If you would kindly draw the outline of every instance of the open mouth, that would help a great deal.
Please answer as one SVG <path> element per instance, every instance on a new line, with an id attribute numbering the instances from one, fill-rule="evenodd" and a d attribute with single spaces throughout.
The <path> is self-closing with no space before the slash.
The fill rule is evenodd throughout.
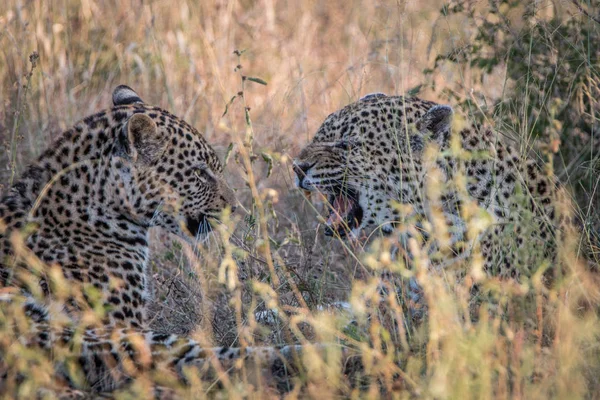
<path id="1" fill-rule="evenodd" d="M 212 227 L 207 216 L 201 213 L 200 217 L 194 218 L 186 217 L 186 227 L 192 236 L 197 236 L 206 234 L 212 231 Z"/>
<path id="2" fill-rule="evenodd" d="M 340 191 L 334 194 L 330 194 L 328 199 L 330 208 L 330 213 L 326 223 L 325 235 L 332 236 L 336 233 L 342 238 L 349 232 L 360 226 L 363 218 L 363 210 L 358 201 L 358 193 L 352 190 L 348 190 L 343 193 Z"/>

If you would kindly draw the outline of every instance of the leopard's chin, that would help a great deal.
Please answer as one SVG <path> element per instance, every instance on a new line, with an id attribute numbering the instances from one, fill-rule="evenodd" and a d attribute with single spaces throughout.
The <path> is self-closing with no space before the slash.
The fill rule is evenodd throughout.
<path id="1" fill-rule="evenodd" d="M 204 236 L 211 232 L 212 232 L 212 227 L 208 216 L 204 214 L 200 214 L 199 216 L 194 218 L 190 217 L 186 217 L 185 226 L 190 236 L 197 238 Z"/>

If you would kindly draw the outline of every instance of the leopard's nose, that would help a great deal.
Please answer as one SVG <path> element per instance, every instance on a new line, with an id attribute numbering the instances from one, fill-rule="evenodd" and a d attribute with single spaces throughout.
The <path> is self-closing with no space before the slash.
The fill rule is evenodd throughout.
<path id="1" fill-rule="evenodd" d="M 296 175 L 298 180 L 297 182 L 297 186 L 301 188 L 303 188 L 304 177 L 305 178 L 306 177 L 306 173 L 314 166 L 314 163 L 298 162 L 294 162 L 293 166 L 293 170 Z"/>

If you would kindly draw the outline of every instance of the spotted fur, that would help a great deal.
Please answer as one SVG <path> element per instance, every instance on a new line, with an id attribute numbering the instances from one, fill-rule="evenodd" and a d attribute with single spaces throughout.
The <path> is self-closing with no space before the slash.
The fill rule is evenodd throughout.
<path id="1" fill-rule="evenodd" d="M 401 251 L 408 254 L 407 240 L 419 233 L 419 243 L 432 254 L 438 252 L 438 265 L 447 265 L 468 255 L 474 246 L 480 246 L 485 262 L 485 270 L 498 276 L 518 278 L 521 273 L 530 274 L 540 267 L 542 261 L 553 256 L 557 222 L 555 207 L 557 187 L 553 176 L 545 172 L 534 157 L 524 157 L 488 126 L 468 123 L 455 116 L 451 107 L 416 98 L 378 94 L 369 95 L 329 115 L 318 130 L 313 139 L 300 153 L 294 163 L 298 186 L 305 190 L 322 192 L 329 197 L 331 214 L 346 213 L 350 216 L 334 233 L 356 237 L 377 233 L 388 235 L 395 231 L 400 237 Z M 489 213 L 493 224 L 474 241 L 468 237 L 465 210 L 473 201 Z M 443 243 L 427 239 L 436 235 L 435 215 L 443 215 L 449 238 Z M 466 184 L 462 189 L 457 179 L 458 173 L 467 177 Z M 329 218 L 339 222 L 340 216 Z M 433 146 L 437 151 L 427 152 Z M 409 206 L 399 208 L 398 203 Z M 339 198 L 347 198 L 347 204 Z"/>
<path id="2" fill-rule="evenodd" d="M 267 365 L 296 348 L 292 346 L 281 348 L 207 349 L 190 339 L 154 332 L 147 329 L 146 307 L 149 299 L 147 275 L 149 228 L 159 226 L 191 242 L 209 233 L 211 221 L 218 219 L 225 208 L 235 209 L 235 197 L 225 182 L 222 165 L 211 147 L 197 130 L 179 118 L 160 108 L 146 105 L 133 90 L 125 86 L 118 86 L 113 93 L 114 107 L 83 119 L 65 133 L 28 168 L 0 202 L 1 234 L 0 239 L 0 299 L 3 323 L 14 323 L 15 336 L 29 345 L 54 352 L 60 347 L 72 350 L 76 343 L 81 343 L 81 350 L 74 353 L 86 377 L 85 388 L 100 392 L 111 390 L 139 372 L 150 369 L 179 372 L 186 365 L 201 365 L 213 356 L 224 362 L 257 353 Z M 28 316 L 31 325 L 26 332 L 18 331 L 22 325 L 10 316 L 15 306 Z M 104 309 L 100 323 L 83 318 L 88 311 Z M 0 380 L 10 378 L 11 369 L 0 361 Z M 54 271 L 59 271 L 64 280 L 56 279 Z M 126 358 L 134 368 L 124 368 Z M 63 287 L 56 287 L 57 282 L 63 282 Z"/>

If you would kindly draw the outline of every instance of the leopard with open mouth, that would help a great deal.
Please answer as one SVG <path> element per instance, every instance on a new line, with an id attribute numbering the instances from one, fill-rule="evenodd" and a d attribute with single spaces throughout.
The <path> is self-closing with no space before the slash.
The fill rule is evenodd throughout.
<path id="1" fill-rule="evenodd" d="M 435 210 L 441 211 L 450 236 L 442 259 L 447 264 L 466 257 L 475 244 L 468 238 L 463 205 L 476 203 L 478 207 L 486 211 L 492 221 L 475 241 L 484 258 L 484 272 L 502 277 L 518 279 L 523 272 L 529 275 L 534 271 L 523 270 L 555 255 L 557 228 L 560 224 L 556 204 L 560 190 L 553 175 L 540 166 L 539 157 L 522 155 L 491 128 L 456 117 L 451 107 L 420 99 L 374 93 L 329 115 L 317 131 L 311 142 L 301 150 L 293 165 L 297 186 L 302 190 L 321 193 L 327 200 L 326 234 L 349 238 L 388 236 L 409 223 L 424 233 L 418 237 L 422 245 L 436 235 L 421 228 L 436 225 L 431 223 Z M 459 173 L 466 177 L 466 190 L 460 190 L 455 181 Z M 436 200 L 427 196 L 433 188 L 442 193 Z M 409 239 L 404 233 L 398 233 L 400 246 Z M 428 243 L 428 248 L 440 251 L 441 245 Z M 428 151 L 432 146 L 438 149 L 433 158 Z"/>
<path id="2" fill-rule="evenodd" d="M 340 237 L 344 237 L 348 231 L 351 231 L 359 227 L 363 218 L 363 210 L 358 200 L 358 194 L 352 190 L 347 190 L 343 194 L 341 189 L 334 194 L 330 194 L 328 201 L 332 206 L 327 221 L 327 226 L 324 233 L 328 236 L 332 236 L 337 233 Z"/>

